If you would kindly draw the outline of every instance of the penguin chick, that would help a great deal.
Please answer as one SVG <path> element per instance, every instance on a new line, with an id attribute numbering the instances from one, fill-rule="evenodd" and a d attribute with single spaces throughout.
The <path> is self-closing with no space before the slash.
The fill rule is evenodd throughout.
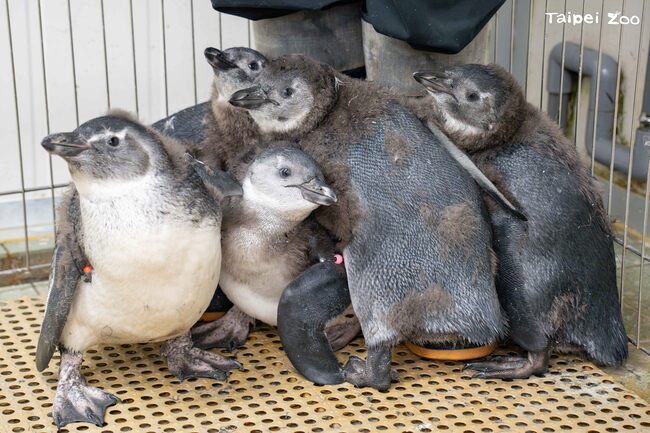
<path id="1" fill-rule="evenodd" d="M 321 170 L 314 160 L 298 149 L 285 142 L 271 144 L 248 165 L 242 182 L 243 196 L 231 199 L 225 208 L 222 229 L 222 250 L 223 258 L 219 285 L 235 306 L 217 324 L 209 323 L 192 330 L 195 343 L 201 347 L 214 346 L 233 348 L 245 340 L 251 323 L 258 320 L 273 326 L 277 324 L 278 304 L 283 291 L 301 272 L 314 263 L 334 259 L 334 243 L 325 232 L 309 215 L 319 206 L 329 206 L 337 201 L 336 192 L 325 183 Z M 358 326 L 349 326 L 339 325 L 338 344 L 345 344 L 357 334 Z"/>
<path id="2" fill-rule="evenodd" d="M 119 112 L 88 121 L 72 132 L 49 135 L 41 145 L 52 154 L 66 159 L 72 178 L 71 189 L 65 198 L 57 219 L 59 229 L 52 267 L 47 305 L 36 353 L 37 369 L 41 371 L 46 368 L 56 348 L 61 352 L 60 374 L 52 414 L 58 428 L 73 422 L 88 422 L 102 426 L 105 408 L 119 401 L 116 397 L 102 390 L 87 385 L 80 371 L 83 353 L 87 348 L 98 345 L 166 341 L 161 352 L 167 357 L 169 370 L 181 380 L 187 377 L 206 377 L 224 380 L 229 370 L 240 366 L 238 362 L 192 347 L 189 330 L 208 306 L 219 278 L 221 256 L 220 237 L 221 211 L 214 197 L 209 195 L 201 180 L 189 166 L 180 144 L 160 135 Z M 210 187 L 221 196 L 241 194 L 241 187 L 233 181 L 225 179 L 220 188 Z M 82 279 L 82 269 L 92 275 Z"/>
<path id="3" fill-rule="evenodd" d="M 341 239 L 352 304 L 361 324 L 368 352 L 366 361 L 352 356 L 343 369 L 336 365 L 303 365 L 309 354 L 291 359 L 300 371 L 328 370 L 341 372 L 324 378 L 330 383 L 345 380 L 356 385 L 387 389 L 393 377 L 390 365 L 392 347 L 402 341 L 458 341 L 485 344 L 498 338 L 504 330 L 491 267 L 491 237 L 478 188 L 466 171 L 455 162 L 436 137 L 411 113 L 396 102 L 391 94 L 377 85 L 345 77 L 329 67 L 301 56 L 284 56 L 270 62 L 258 78 L 256 86 L 236 92 L 230 99 L 231 104 L 248 109 L 264 138 L 293 140 L 319 163 L 329 184 L 335 188 L 339 197 L 338 204 L 314 211 L 318 221 Z M 460 226 L 459 219 L 467 218 Z"/>
<path id="4" fill-rule="evenodd" d="M 249 48 L 236 47 L 221 51 L 215 48 L 206 48 L 205 55 L 214 72 L 213 90 L 209 109 L 204 122 L 203 141 L 196 148 L 196 156 L 208 166 L 239 174 L 235 169 L 250 161 L 255 153 L 250 151 L 249 145 L 254 146 L 258 141 L 257 128 L 246 111 L 235 107 L 228 102 L 232 95 L 237 91 L 252 85 L 269 62 L 261 53 Z"/>
<path id="5" fill-rule="evenodd" d="M 496 206 L 488 205 L 494 232 L 494 248 L 498 257 L 497 287 L 501 304 L 509 317 L 510 335 L 515 342 L 528 352 L 527 358 L 509 357 L 486 362 L 469 363 L 467 367 L 478 371 L 477 378 L 524 378 L 547 371 L 549 357 L 553 348 L 582 350 L 596 363 L 603 365 L 619 365 L 627 358 L 627 340 L 617 293 L 615 256 L 611 228 L 595 181 L 581 162 L 574 146 L 563 134 L 559 127 L 537 108 L 526 102 L 522 91 L 512 75 L 499 66 L 473 64 L 453 67 L 440 72 L 418 72 L 413 76 L 430 94 L 418 111 L 420 116 L 430 124 L 441 128 L 505 191 L 520 204 L 529 219 L 526 224 L 512 219 Z"/>
<path id="6" fill-rule="evenodd" d="M 195 148 L 200 148 L 206 136 L 204 129 L 211 131 L 206 135 L 212 135 L 212 140 L 208 141 L 206 152 L 209 158 L 201 154 L 201 158 L 211 164 L 219 158 L 219 149 L 211 149 L 210 142 L 218 145 L 221 139 L 227 139 L 229 130 L 227 126 L 214 124 L 214 115 L 209 113 L 216 108 L 218 118 L 224 117 L 228 119 L 228 113 L 223 113 L 223 109 L 232 110 L 232 106 L 222 103 L 227 101 L 232 93 L 251 84 L 267 63 L 266 58 L 258 52 L 249 48 L 241 47 L 230 48 L 222 51 L 211 47 L 204 49 L 204 54 L 214 73 L 212 100 L 189 107 L 156 122 L 152 126 L 165 135 L 190 144 Z"/>
<path id="7" fill-rule="evenodd" d="M 273 147 L 262 152 L 249 166 L 242 183 L 243 193 L 240 199 L 232 200 L 226 211 L 223 228 L 223 256 L 220 283 L 221 288 L 231 301 L 250 316 L 271 325 L 277 325 L 277 305 L 283 289 L 303 270 L 309 265 L 308 239 L 310 228 L 304 221 L 319 205 L 329 206 L 337 201 L 336 194 L 325 182 L 318 165 L 302 151 L 283 143 L 278 147 Z"/>

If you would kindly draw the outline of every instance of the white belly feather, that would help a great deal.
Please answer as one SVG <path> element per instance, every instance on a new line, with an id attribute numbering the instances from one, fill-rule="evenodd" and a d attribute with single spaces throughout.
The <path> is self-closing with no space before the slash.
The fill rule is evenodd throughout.
<path id="1" fill-rule="evenodd" d="M 277 310 L 280 298 L 284 289 L 293 279 L 286 272 L 287 267 L 282 263 L 270 262 L 262 263 L 250 263 L 251 267 L 239 266 L 233 270 L 222 268 L 219 285 L 230 301 L 251 317 L 273 326 L 277 325 Z M 242 281 L 241 277 L 245 275 L 247 281 Z"/>
<path id="2" fill-rule="evenodd" d="M 228 234 L 223 244 L 223 253 L 225 258 L 228 254 L 228 260 L 223 260 L 219 285 L 230 301 L 251 317 L 273 326 L 277 325 L 277 309 L 280 297 L 285 287 L 295 279 L 296 275 L 291 271 L 292 267 L 286 262 L 287 258 L 281 255 L 274 257 L 269 255 L 261 234 L 254 229 L 241 227 Z"/>
<path id="3" fill-rule="evenodd" d="M 209 304 L 219 279 L 221 257 L 220 226 L 212 220 L 205 220 L 198 226 L 174 217 L 156 220 L 151 218 L 151 209 L 139 208 L 129 201 L 114 203 L 109 207 L 85 202 L 81 198 L 81 206 L 84 234 L 84 247 L 93 267 L 92 283 L 79 282 L 61 340 L 65 346 L 80 351 L 99 343 L 133 343 L 165 340 L 184 333 L 198 320 Z"/>

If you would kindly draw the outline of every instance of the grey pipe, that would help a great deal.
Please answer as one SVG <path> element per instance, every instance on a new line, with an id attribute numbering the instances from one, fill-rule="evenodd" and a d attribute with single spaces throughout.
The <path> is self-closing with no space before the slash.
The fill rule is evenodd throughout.
<path id="1" fill-rule="evenodd" d="M 609 55 L 601 54 L 600 69 L 598 65 L 598 51 L 588 48 L 583 48 L 582 74 L 591 78 L 585 145 L 587 151 L 590 156 L 593 148 L 597 162 L 610 166 L 612 139 L 614 129 L 614 116 L 616 97 L 616 86 L 618 67 L 617 62 Z M 562 69 L 563 48 L 561 43 L 553 48 L 550 55 L 548 83 L 549 98 L 548 113 L 551 118 L 559 122 L 560 126 L 564 127 L 566 123 L 567 108 L 573 79 L 580 70 L 580 45 L 570 42 L 565 42 L 564 51 L 564 69 Z M 639 145 L 634 148 L 632 171 L 632 177 L 641 180 L 646 180 L 648 165 L 648 155 L 643 145 L 645 141 L 640 135 L 644 132 L 638 129 L 635 139 Z M 630 155 L 630 148 L 619 143 L 615 143 L 614 170 L 627 174 Z M 598 95 L 596 95 L 596 81 L 599 73 L 600 79 Z M 595 110 L 596 100 L 598 96 L 598 114 Z M 562 102 L 562 113 L 559 113 L 560 98 Z M 648 77 L 646 77 L 646 96 L 648 88 Z M 594 131 L 594 122 L 597 115 L 598 120 Z M 594 144 L 594 133 L 596 137 Z"/>
<path id="2" fill-rule="evenodd" d="M 648 58 L 646 70 L 646 76 L 644 86 L 644 95 L 642 105 L 642 109 L 641 126 L 645 128 L 650 128 L 650 55 L 648 55 Z"/>

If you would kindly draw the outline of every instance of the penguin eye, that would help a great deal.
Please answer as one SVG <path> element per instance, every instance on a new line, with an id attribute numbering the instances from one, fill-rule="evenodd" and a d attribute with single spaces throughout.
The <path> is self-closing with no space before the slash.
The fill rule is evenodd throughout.
<path id="1" fill-rule="evenodd" d="M 113 147 L 117 147 L 120 143 L 119 137 L 113 136 L 109 139 L 108 144 Z"/>
<path id="2" fill-rule="evenodd" d="M 294 92 L 294 89 L 287 87 L 282 92 L 282 96 L 286 98 L 288 98 L 292 96 Z"/>
<path id="3" fill-rule="evenodd" d="M 478 94 L 475 92 L 471 92 L 466 95 L 467 100 L 473 102 L 478 100 L 479 98 Z"/>
<path id="4" fill-rule="evenodd" d="M 281 168 L 279 171 L 280 175 L 282 178 L 286 178 L 290 176 L 291 174 L 291 170 L 288 168 Z"/>
<path id="5" fill-rule="evenodd" d="M 255 71 L 259 69 L 259 64 L 256 62 L 250 62 L 248 66 L 250 70 Z"/>

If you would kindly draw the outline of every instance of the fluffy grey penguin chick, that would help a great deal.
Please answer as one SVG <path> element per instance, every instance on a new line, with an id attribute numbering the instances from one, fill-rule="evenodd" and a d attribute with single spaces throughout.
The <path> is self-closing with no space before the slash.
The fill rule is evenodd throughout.
<path id="1" fill-rule="evenodd" d="M 47 306 L 36 353 L 37 369 L 41 371 L 46 368 L 56 348 L 61 352 L 60 374 L 52 414 L 58 428 L 73 422 L 88 422 L 102 426 L 105 409 L 119 400 L 104 390 L 87 385 L 80 371 L 83 353 L 87 348 L 98 345 L 166 341 L 162 349 L 171 372 L 181 380 L 187 377 L 204 377 L 223 380 L 230 369 L 240 367 L 237 362 L 192 346 L 189 330 L 208 306 L 219 278 L 221 256 L 220 235 L 221 212 L 216 198 L 241 193 L 240 185 L 224 176 L 220 186 L 210 185 L 211 196 L 185 158 L 181 144 L 157 134 L 125 114 L 114 113 L 84 123 L 72 132 L 49 135 L 41 145 L 51 153 L 67 160 L 73 183 L 62 204 L 57 221 L 59 231 L 53 260 Z M 84 265 L 91 265 L 93 270 L 83 273 Z"/>
<path id="2" fill-rule="evenodd" d="M 549 356 L 553 348 L 564 350 L 580 350 L 597 363 L 604 365 L 619 365 L 627 358 L 627 340 L 617 293 L 615 257 L 611 228 L 595 181 L 581 162 L 573 144 L 565 137 L 559 127 L 538 109 L 527 102 L 520 87 L 509 73 L 497 65 L 473 65 L 453 67 L 440 72 L 418 72 L 414 76 L 430 93 L 417 108 L 420 116 L 434 126 L 442 128 L 506 194 L 519 204 L 528 217 L 527 223 L 515 220 L 488 201 L 494 234 L 494 247 L 498 257 L 497 287 L 501 303 L 508 315 L 511 338 L 529 353 L 527 357 L 509 357 L 467 364 L 468 368 L 477 370 L 477 378 L 524 378 L 547 371 Z"/>
<path id="3" fill-rule="evenodd" d="M 278 303 L 284 289 L 303 271 L 310 265 L 319 261 L 332 260 L 335 250 L 334 242 L 318 224 L 309 216 L 318 206 L 329 206 L 337 201 L 336 192 L 325 183 L 321 169 L 313 159 L 287 142 L 270 143 L 269 148 L 259 153 L 246 169 L 242 182 L 243 196 L 231 199 L 224 207 L 224 217 L 222 227 L 222 264 L 219 285 L 235 306 L 223 317 L 216 322 L 202 325 L 191 331 L 198 346 L 217 346 L 232 349 L 245 341 L 251 325 L 256 319 L 273 326 L 277 325 Z M 357 321 L 354 326 L 341 326 L 337 329 L 342 332 L 330 341 L 335 349 L 348 343 L 359 331 Z M 205 175 L 210 178 L 210 170 L 206 166 Z"/>
<path id="4" fill-rule="evenodd" d="M 286 56 L 271 61 L 257 79 L 258 85 L 235 93 L 231 98 L 231 104 L 248 108 L 264 139 L 290 139 L 319 163 L 327 181 L 338 192 L 337 204 L 315 210 L 316 219 L 342 241 L 352 305 L 360 321 L 368 350 L 366 361 L 352 356 L 342 371 L 344 379 L 356 385 L 387 389 L 391 381 L 391 349 L 400 341 L 459 341 L 481 343 L 493 341 L 501 335 L 504 325 L 494 285 L 490 230 L 480 194 L 472 178 L 449 154 L 434 135 L 411 113 L 397 103 L 389 92 L 374 84 L 348 78 L 328 67 L 301 56 Z"/>
<path id="5" fill-rule="evenodd" d="M 196 148 L 196 157 L 210 167 L 231 171 L 250 161 L 254 154 L 247 145 L 257 143 L 259 136 L 256 126 L 245 109 L 235 107 L 228 102 L 231 96 L 237 91 L 252 85 L 257 77 L 263 70 L 268 62 L 262 54 L 250 48 L 237 47 L 221 51 L 215 48 L 206 48 L 205 57 L 213 69 L 214 75 L 212 96 L 210 102 L 210 109 L 205 118 L 204 124 L 203 141 Z"/>
<path id="6" fill-rule="evenodd" d="M 164 134 L 199 148 L 205 139 L 205 129 L 209 129 L 212 139 L 207 142 L 206 152 L 210 152 L 211 145 L 220 146 L 221 140 L 228 139 L 228 132 L 229 128 L 225 125 L 217 125 L 213 123 L 215 114 L 209 114 L 215 108 L 217 117 L 224 117 L 227 121 L 228 113 L 223 113 L 223 109 L 232 110 L 232 106 L 228 104 L 217 104 L 220 99 L 227 102 L 231 94 L 252 82 L 265 65 L 267 61 L 263 55 L 256 51 L 249 48 L 239 47 L 230 48 L 223 51 L 210 47 L 205 49 L 204 55 L 214 71 L 213 90 L 213 97 L 211 101 L 201 103 L 175 113 L 154 123 L 152 127 Z M 213 149 L 208 162 L 212 163 L 219 155 L 219 149 Z M 248 116 L 244 111 L 239 110 L 241 115 Z"/>

